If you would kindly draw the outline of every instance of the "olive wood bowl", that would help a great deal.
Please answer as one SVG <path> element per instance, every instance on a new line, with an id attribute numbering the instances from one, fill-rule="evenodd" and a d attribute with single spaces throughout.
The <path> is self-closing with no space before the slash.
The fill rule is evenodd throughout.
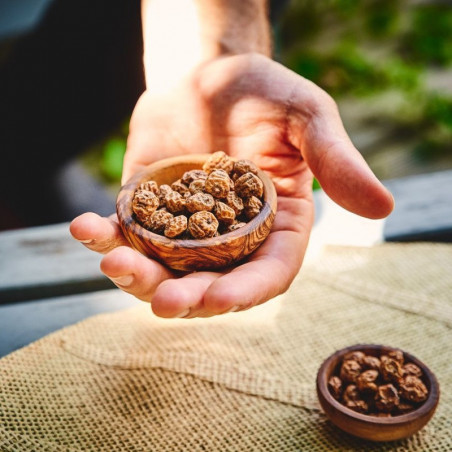
<path id="1" fill-rule="evenodd" d="M 413 363 L 420 367 L 423 373 L 422 379 L 429 392 L 427 400 L 415 410 L 408 413 L 391 417 L 379 417 L 358 413 L 344 406 L 332 396 L 327 386 L 328 379 L 337 372 L 344 356 L 351 351 L 362 351 L 367 354 L 377 356 L 394 349 L 394 347 L 379 345 L 360 344 L 348 347 L 338 351 L 325 360 L 319 369 L 316 383 L 318 399 L 326 415 L 332 423 L 344 431 L 358 437 L 374 441 L 391 441 L 405 438 L 412 435 L 424 427 L 434 414 L 439 401 L 439 385 L 434 375 L 426 365 L 413 356 L 403 350 L 405 361 Z"/>
<path id="2" fill-rule="evenodd" d="M 158 261 L 173 269 L 184 271 L 211 270 L 226 267 L 242 259 L 254 251 L 268 236 L 276 214 L 277 200 L 276 191 L 272 181 L 263 171 L 259 170 L 258 174 L 264 185 L 263 206 L 259 214 L 242 227 L 234 231 L 216 237 L 197 240 L 193 239 L 171 239 L 147 230 L 136 221 L 132 209 L 132 202 L 135 190 L 142 183 L 148 180 L 155 180 L 159 185 L 166 184 L 170 185 L 184 174 L 188 170 L 201 168 L 209 154 L 193 154 L 191 155 L 174 157 L 158 161 L 148 166 L 142 171 L 133 176 L 120 190 L 117 199 L 116 207 L 119 223 L 125 236 L 133 248 L 145 255 Z"/>

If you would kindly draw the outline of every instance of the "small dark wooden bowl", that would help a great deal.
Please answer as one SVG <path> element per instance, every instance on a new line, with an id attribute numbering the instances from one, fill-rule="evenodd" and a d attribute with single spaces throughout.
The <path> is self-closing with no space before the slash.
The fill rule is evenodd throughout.
<path id="1" fill-rule="evenodd" d="M 365 344 L 351 346 L 336 352 L 324 361 L 317 374 L 317 392 L 320 403 L 326 415 L 332 423 L 341 429 L 355 436 L 374 441 L 392 441 L 410 436 L 424 427 L 434 414 L 439 400 L 439 385 L 434 375 L 426 365 L 408 353 L 404 352 L 405 361 L 413 363 L 420 367 L 424 373 L 422 379 L 429 391 L 428 399 L 415 410 L 406 414 L 390 417 L 379 417 L 358 413 L 344 406 L 332 396 L 327 386 L 328 380 L 337 370 L 345 354 L 359 350 L 370 355 L 378 356 L 395 348 L 381 345 L 371 345 Z"/>
<path id="2" fill-rule="evenodd" d="M 258 174 L 264 185 L 263 207 L 260 213 L 243 227 L 229 233 L 216 237 L 199 240 L 171 239 L 152 232 L 144 228 L 135 220 L 132 210 L 132 201 L 136 188 L 143 182 L 149 180 L 155 180 L 159 185 L 170 184 L 178 179 L 188 170 L 201 168 L 209 154 L 197 154 L 166 159 L 151 164 L 142 171 L 131 178 L 120 190 L 116 206 L 118 219 L 124 234 L 133 247 L 145 255 L 161 262 L 173 269 L 185 271 L 210 270 L 228 266 L 239 261 L 252 252 L 263 242 L 270 232 L 276 212 L 277 198 L 274 186 L 270 178 L 263 172 L 259 170 Z"/>

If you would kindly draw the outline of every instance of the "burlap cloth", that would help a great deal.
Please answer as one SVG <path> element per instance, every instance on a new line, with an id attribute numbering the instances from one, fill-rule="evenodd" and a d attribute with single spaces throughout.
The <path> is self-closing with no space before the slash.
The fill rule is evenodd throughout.
<path id="1" fill-rule="evenodd" d="M 183 320 L 165 320 L 154 317 L 146 304 L 121 312 L 99 315 L 50 335 L 0 360 L 0 451 L 311 451 L 452 451 L 452 246 L 437 244 L 384 244 L 373 248 L 331 247 L 322 256 L 305 266 L 288 292 L 264 305 L 243 313 L 233 313 L 209 319 Z M 408 439 L 390 443 L 373 443 L 355 438 L 336 429 L 325 417 L 318 404 L 315 389 L 315 377 L 320 363 L 336 349 L 357 343 L 381 343 L 405 349 L 429 365 L 438 378 L 441 388 L 441 400 L 435 416 L 423 430 Z"/>

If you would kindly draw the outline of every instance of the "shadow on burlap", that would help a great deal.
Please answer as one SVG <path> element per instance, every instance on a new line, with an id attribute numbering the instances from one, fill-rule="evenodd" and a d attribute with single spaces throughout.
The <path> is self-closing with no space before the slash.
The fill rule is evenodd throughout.
<path id="1" fill-rule="evenodd" d="M 393 451 L 445 451 L 452 450 L 452 269 L 452 246 L 437 244 L 384 244 L 373 248 L 329 247 L 320 258 L 303 268 L 287 293 L 246 312 L 229 314 L 209 319 L 167 320 L 154 317 L 146 304 L 124 311 L 96 316 L 50 335 L 0 360 L 0 451 L 7 451 Z M 441 400 L 435 416 L 425 428 L 410 438 L 392 443 L 373 443 L 355 438 L 337 429 L 325 418 L 316 398 L 315 381 L 317 370 L 323 360 L 337 349 L 357 343 L 379 343 L 401 348 L 417 356 L 435 372 L 441 387 Z"/>

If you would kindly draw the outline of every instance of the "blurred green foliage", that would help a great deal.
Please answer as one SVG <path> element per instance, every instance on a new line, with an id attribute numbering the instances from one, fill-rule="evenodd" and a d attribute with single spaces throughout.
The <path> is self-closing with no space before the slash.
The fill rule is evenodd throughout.
<path id="1" fill-rule="evenodd" d="M 276 42 L 280 60 L 288 67 L 319 85 L 339 101 L 343 98 L 355 98 L 365 107 L 366 103 L 361 98 L 374 98 L 390 93 L 391 108 L 380 110 L 376 121 L 385 126 L 387 131 L 394 139 L 415 138 L 413 155 L 424 160 L 452 153 L 452 96 L 427 88 L 426 76 L 433 71 L 450 69 L 452 65 L 452 7 L 450 3 L 437 1 L 381 0 L 292 0 L 276 29 Z M 101 163 L 99 170 L 102 177 L 108 182 L 119 182 L 128 129 L 127 122 L 116 133 L 97 146 L 95 152 Z M 452 72 L 448 73 L 452 84 Z"/>
<path id="2" fill-rule="evenodd" d="M 293 0 L 278 28 L 278 44 L 282 63 L 322 87 L 339 102 L 344 98 L 350 99 L 367 97 L 373 100 L 387 93 L 391 94 L 392 108 L 380 109 L 377 121 L 387 126 L 388 134 L 395 138 L 414 137 L 417 144 L 413 150 L 414 155 L 423 159 L 433 158 L 446 154 L 452 154 L 452 96 L 427 87 L 426 78 L 433 72 L 450 70 L 452 63 L 452 4 L 444 2 L 416 2 L 405 0 L 331 0 L 319 2 L 312 0 Z M 452 71 L 448 75 L 452 87 Z"/>

